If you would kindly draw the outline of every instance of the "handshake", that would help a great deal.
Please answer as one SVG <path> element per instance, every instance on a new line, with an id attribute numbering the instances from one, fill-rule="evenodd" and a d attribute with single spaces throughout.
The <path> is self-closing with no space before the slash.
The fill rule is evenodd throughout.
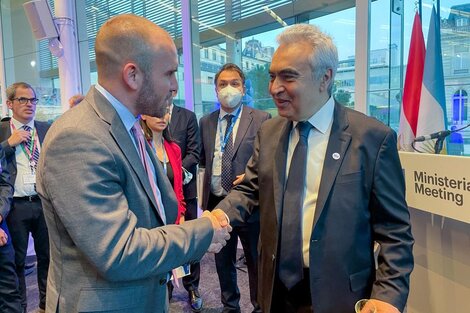
<path id="1" fill-rule="evenodd" d="M 214 209 L 213 211 L 207 211 L 207 210 L 203 212 L 202 217 L 206 217 L 211 220 L 214 231 L 212 241 L 208 249 L 208 252 L 213 253 L 218 253 L 226 244 L 228 239 L 230 239 L 230 233 L 232 229 L 229 223 L 228 217 L 222 210 L 218 209 Z"/>

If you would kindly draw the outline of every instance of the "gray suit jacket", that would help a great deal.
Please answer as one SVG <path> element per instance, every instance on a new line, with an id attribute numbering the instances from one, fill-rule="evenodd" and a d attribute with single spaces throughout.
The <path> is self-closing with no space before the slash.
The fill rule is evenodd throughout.
<path id="1" fill-rule="evenodd" d="M 409 289 L 409 277 L 413 267 L 412 245 L 414 241 L 411 233 L 409 215 L 405 199 L 405 184 L 396 147 L 396 135 L 392 130 L 374 119 L 336 104 L 333 123 L 325 157 L 311 235 L 309 258 L 311 299 L 314 313 L 352 312 L 356 301 L 362 298 L 376 298 L 392 304 L 402 311 L 406 303 Z M 252 214 L 251 209 L 259 209 L 260 215 L 259 288 L 259 302 L 263 311 L 270 313 L 274 281 L 277 271 L 278 251 L 282 212 L 283 208 L 283 188 L 286 178 L 285 171 L 289 137 L 293 125 L 286 118 L 277 117 L 264 123 L 255 141 L 254 153 L 247 166 L 245 179 L 218 206 L 228 213 L 232 224 L 245 221 Z M 375 271 L 373 250 L 374 240 L 382 244 L 378 259 L 379 267 Z"/>
<path id="2" fill-rule="evenodd" d="M 271 118 L 270 114 L 244 105 L 234 143 L 234 153 L 232 161 L 232 181 L 235 180 L 237 175 L 243 174 L 247 163 L 253 153 L 253 146 L 255 137 L 263 122 Z M 215 145 L 215 141 L 217 134 L 218 119 L 220 110 L 217 110 L 201 118 L 200 123 L 200 131 L 202 147 L 201 151 L 200 166 L 205 168 L 203 184 L 203 191 L 202 208 L 207 209 L 211 184 L 213 160 Z"/>
<path id="3" fill-rule="evenodd" d="M 83 102 L 60 117 L 50 129 L 44 142 L 37 175 L 38 191 L 41 197 L 50 238 L 51 257 L 47 289 L 47 311 L 68 313 L 81 312 L 166 312 L 168 308 L 166 277 L 170 270 L 185 263 L 198 261 L 209 247 L 213 233 L 211 222 L 207 219 L 189 221 L 182 226 L 170 225 L 164 226 L 156 208 L 156 203 L 149 181 L 134 145 L 115 109 L 101 94 L 92 87 Z M 177 202 L 171 186 L 162 169 L 147 146 L 148 151 L 156 170 L 157 183 L 161 192 L 167 220 L 175 220 L 177 212 Z"/>

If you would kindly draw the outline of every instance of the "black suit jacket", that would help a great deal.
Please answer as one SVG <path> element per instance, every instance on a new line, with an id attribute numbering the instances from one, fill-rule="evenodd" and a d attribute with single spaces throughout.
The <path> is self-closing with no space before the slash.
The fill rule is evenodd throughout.
<path id="1" fill-rule="evenodd" d="M 193 199 L 197 197 L 197 184 L 196 186 L 197 178 L 197 166 L 199 162 L 200 152 L 200 147 L 199 128 L 197 122 L 196 115 L 191 111 L 185 108 L 179 107 L 174 105 L 171 115 L 171 120 L 169 126 L 170 132 L 172 137 L 180 147 L 182 158 L 182 166 L 187 170 L 192 173 L 193 179 L 187 184 L 183 186 L 184 199 Z"/>
<path id="2" fill-rule="evenodd" d="M 0 120 L 0 137 L 1 147 L 3 148 L 7 162 L 7 167 L 9 171 L 10 175 L 10 183 L 14 186 L 16 180 L 17 170 L 15 153 L 16 151 L 16 147 L 11 147 L 8 143 L 7 139 L 11 136 L 10 119 L 11 118 L 7 117 Z M 39 139 L 41 145 L 48 130 L 50 126 L 49 122 L 34 121 L 34 125 L 36 129 Z"/>
<path id="3" fill-rule="evenodd" d="M 235 180 L 237 175 L 243 174 L 247 163 L 253 152 L 254 141 L 256 134 L 260 128 L 262 123 L 270 118 L 270 114 L 250 107 L 244 106 L 240 116 L 240 120 L 234 144 L 234 152 L 232 166 L 232 180 Z M 218 121 L 220 110 L 216 110 L 200 119 L 200 130 L 202 146 L 201 153 L 200 166 L 205 168 L 203 184 L 203 191 L 202 208 L 207 210 L 209 195 L 211 188 L 211 183 L 213 160 Z"/>
<path id="4" fill-rule="evenodd" d="M 405 199 L 405 185 L 397 149 L 396 135 L 391 129 L 374 119 L 336 104 L 333 123 L 324 161 L 310 243 L 310 281 L 312 305 L 315 313 L 352 312 L 356 301 L 362 298 L 374 298 L 388 302 L 402 311 L 406 303 L 409 290 L 409 277 L 413 267 L 412 245 L 414 241 L 411 232 L 408 210 Z M 235 187 L 219 206 L 226 211 L 234 225 L 247 219 L 253 208 L 260 211 L 259 300 L 263 312 L 270 312 L 278 254 L 287 150 L 292 123 L 281 116 L 264 123 L 255 141 L 254 153 L 247 166 L 245 178 L 241 184 Z M 378 271 L 375 270 L 373 250 L 374 240 L 381 244 L 378 259 Z"/>
<path id="5" fill-rule="evenodd" d="M 8 240 L 7 245 L 10 241 L 10 238 L 6 222 L 6 218 L 8 214 L 10 209 L 13 192 L 13 188 L 10 182 L 10 177 L 4 152 L 0 145 L 0 163 L 1 167 L 0 172 L 0 213 L 2 220 L 0 223 L 0 228 L 6 232 L 8 236 Z"/>

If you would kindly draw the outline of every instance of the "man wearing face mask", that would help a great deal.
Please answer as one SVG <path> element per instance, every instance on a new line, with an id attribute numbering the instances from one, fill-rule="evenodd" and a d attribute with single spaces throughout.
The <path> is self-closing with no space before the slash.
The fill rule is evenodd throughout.
<path id="1" fill-rule="evenodd" d="M 226 196 L 232 187 L 242 181 L 246 165 L 253 152 L 253 143 L 257 132 L 263 122 L 270 118 L 269 114 L 243 105 L 241 100 L 245 92 L 245 77 L 241 69 L 236 64 L 226 63 L 215 76 L 215 89 L 220 105 L 220 109 L 205 116 L 200 121 L 200 131 L 202 147 L 201 152 L 200 167 L 205 168 L 204 176 L 202 206 L 203 210 L 213 210 L 218 203 Z M 240 294 L 236 279 L 236 257 L 238 238 L 240 238 L 244 251 L 248 268 L 250 291 L 250 298 L 254 308 L 253 312 L 259 312 L 259 307 L 256 301 L 257 291 L 257 245 L 259 234 L 259 215 L 255 214 L 244 224 L 233 229 L 230 239 L 227 244 L 215 257 L 216 264 L 221 290 L 221 300 L 224 306 L 223 313 L 240 312 L 239 300 Z"/>

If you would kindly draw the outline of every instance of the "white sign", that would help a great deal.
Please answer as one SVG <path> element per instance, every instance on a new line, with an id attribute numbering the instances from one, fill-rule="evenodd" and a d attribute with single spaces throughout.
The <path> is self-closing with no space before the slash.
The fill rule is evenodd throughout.
<path id="1" fill-rule="evenodd" d="M 403 152 L 399 152 L 405 177 L 406 185 L 406 199 L 409 206 L 424 211 L 455 219 L 463 222 L 470 223 L 470 158 L 468 157 Z"/>

